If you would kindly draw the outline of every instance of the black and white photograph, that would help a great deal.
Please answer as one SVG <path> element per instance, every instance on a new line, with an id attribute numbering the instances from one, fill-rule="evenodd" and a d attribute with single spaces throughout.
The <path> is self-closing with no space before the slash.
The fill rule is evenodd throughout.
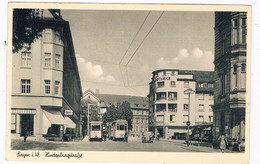
<path id="1" fill-rule="evenodd" d="M 248 158 L 249 126 L 249 108 L 250 68 L 248 46 L 250 44 L 251 10 L 250 6 L 234 6 L 230 10 L 214 8 L 210 6 L 201 9 L 197 8 L 160 9 L 144 8 L 93 8 L 67 8 L 55 6 L 43 7 L 35 5 L 31 8 L 25 7 L 17 7 L 9 7 L 11 13 L 10 18 L 12 23 L 9 70 L 10 76 L 10 106 L 7 110 L 10 118 L 7 122 L 7 134 L 10 150 L 16 153 L 17 157 L 24 152 L 37 152 L 28 156 L 38 156 L 37 151 L 43 151 L 42 157 L 48 157 L 67 156 L 61 152 L 133 152 L 146 153 L 159 152 L 163 153 L 202 154 L 214 154 L 218 156 L 229 154 Z"/>

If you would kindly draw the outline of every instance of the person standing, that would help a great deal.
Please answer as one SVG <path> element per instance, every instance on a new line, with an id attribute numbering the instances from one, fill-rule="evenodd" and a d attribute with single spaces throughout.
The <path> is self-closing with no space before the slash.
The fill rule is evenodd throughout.
<path id="1" fill-rule="evenodd" d="M 24 128 L 24 142 L 26 142 L 28 134 L 26 125 Z"/>
<path id="2" fill-rule="evenodd" d="M 128 142 L 128 133 L 126 129 L 125 134 L 125 142 Z"/>
<path id="3" fill-rule="evenodd" d="M 226 148 L 228 143 L 227 138 L 225 134 L 226 133 L 222 133 L 222 136 L 221 134 L 219 138 L 220 144 L 220 148 L 222 153 L 224 153 L 224 151 Z"/>
<path id="4" fill-rule="evenodd" d="M 159 141 L 159 138 L 160 134 L 161 133 L 157 132 L 157 141 Z"/>

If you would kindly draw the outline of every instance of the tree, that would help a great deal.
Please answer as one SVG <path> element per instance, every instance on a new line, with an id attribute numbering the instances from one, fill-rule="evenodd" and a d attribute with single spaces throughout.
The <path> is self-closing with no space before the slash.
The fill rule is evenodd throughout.
<path id="1" fill-rule="evenodd" d="M 39 22 L 40 18 L 40 10 L 38 9 L 14 9 L 13 12 L 13 22 L 12 49 L 13 53 L 18 52 L 23 48 L 26 48 L 29 50 L 32 43 L 41 36 L 41 32 L 43 28 Z M 25 47 L 25 45 L 29 46 Z"/>
<path id="2" fill-rule="evenodd" d="M 104 114 L 103 118 L 104 122 L 110 122 L 114 121 L 118 119 L 123 119 L 127 121 L 128 123 L 128 128 L 131 129 L 132 129 L 132 122 L 133 114 L 131 110 L 131 107 L 129 102 L 126 101 L 122 103 L 117 103 L 117 106 L 113 105 L 112 105 L 108 108 L 106 113 Z"/>

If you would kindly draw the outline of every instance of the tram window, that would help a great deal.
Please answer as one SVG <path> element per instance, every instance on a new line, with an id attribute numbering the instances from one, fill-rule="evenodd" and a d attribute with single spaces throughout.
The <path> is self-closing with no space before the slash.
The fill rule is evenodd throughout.
<path id="1" fill-rule="evenodd" d="M 120 130 L 125 130 L 125 126 L 124 125 L 120 125 Z"/>
<path id="2" fill-rule="evenodd" d="M 100 125 L 92 125 L 92 131 L 100 131 Z"/>
<path id="3" fill-rule="evenodd" d="M 119 124 L 117 124 L 117 130 L 119 130 Z"/>

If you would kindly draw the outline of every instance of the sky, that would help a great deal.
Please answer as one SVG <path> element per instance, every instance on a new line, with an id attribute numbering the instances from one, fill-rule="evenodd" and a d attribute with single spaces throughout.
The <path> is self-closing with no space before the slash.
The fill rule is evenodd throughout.
<path id="1" fill-rule="evenodd" d="M 89 89 L 94 90 L 98 89 L 101 94 L 113 94 L 143 96 L 147 96 L 149 89 L 148 85 L 151 80 L 152 72 L 155 70 L 168 68 L 173 69 L 198 70 L 205 70 L 214 71 L 214 12 L 166 11 L 154 11 L 92 10 L 62 10 L 63 19 L 69 21 L 80 75 L 83 92 Z"/>

